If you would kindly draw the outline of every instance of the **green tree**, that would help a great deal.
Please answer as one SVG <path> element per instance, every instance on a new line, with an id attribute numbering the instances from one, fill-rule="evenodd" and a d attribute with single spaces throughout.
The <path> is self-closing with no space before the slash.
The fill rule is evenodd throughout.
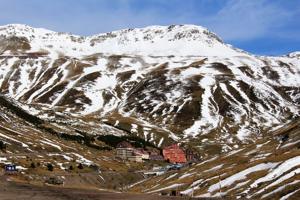
<path id="1" fill-rule="evenodd" d="M 48 171 L 53 171 L 54 169 L 53 165 L 50 163 L 48 163 L 47 166 Z"/>

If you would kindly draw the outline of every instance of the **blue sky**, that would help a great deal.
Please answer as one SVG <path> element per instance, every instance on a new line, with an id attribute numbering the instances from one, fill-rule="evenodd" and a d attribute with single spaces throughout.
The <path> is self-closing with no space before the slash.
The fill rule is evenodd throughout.
<path id="1" fill-rule="evenodd" d="M 240 48 L 256 54 L 275 55 L 284 54 L 294 51 L 300 51 L 300 0 L 0 0 L 0 24 L 20 23 L 29 25 L 35 27 L 42 27 L 56 31 L 65 32 L 69 32 L 81 35 L 89 35 L 125 28 L 143 27 L 150 25 L 193 24 L 204 26 L 218 35 L 226 42 Z"/>

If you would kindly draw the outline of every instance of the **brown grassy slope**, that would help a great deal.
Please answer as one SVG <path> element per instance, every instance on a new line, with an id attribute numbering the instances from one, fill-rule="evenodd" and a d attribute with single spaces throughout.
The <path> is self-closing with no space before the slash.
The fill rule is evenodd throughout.
<path id="1" fill-rule="evenodd" d="M 242 146 L 238 149 L 230 153 L 211 158 L 208 157 L 197 164 L 193 164 L 191 167 L 176 171 L 167 172 L 167 174 L 150 179 L 132 188 L 132 191 L 149 192 L 172 185 L 177 183 L 184 184 L 179 190 L 183 191 L 189 188 L 193 188 L 190 186 L 196 181 L 201 179 L 203 180 L 193 186 L 199 186 L 194 189 L 194 195 L 202 195 L 208 193 L 208 190 L 211 185 L 216 184 L 221 180 L 223 180 L 251 167 L 255 166 L 262 163 L 281 163 L 289 159 L 300 155 L 300 120 L 296 119 L 280 129 L 270 133 L 268 137 L 258 140 L 256 144 Z M 299 175 L 295 175 L 288 179 L 274 186 L 267 189 L 261 193 L 254 195 L 256 193 L 260 190 L 267 187 L 271 183 L 293 170 L 297 169 L 297 166 L 288 171 L 278 178 L 270 182 L 265 182 L 261 184 L 256 188 L 250 188 L 250 185 L 256 180 L 268 174 L 268 170 L 262 170 L 249 173 L 245 178 L 238 180 L 234 183 L 227 186 L 223 186 L 210 194 L 211 195 L 221 196 L 217 192 L 221 191 L 223 195 L 228 197 L 247 196 L 251 196 L 251 198 L 260 198 L 264 195 L 286 184 L 299 179 Z M 267 197 L 275 199 L 288 193 L 295 190 L 300 187 L 300 182 L 289 186 Z M 283 143 L 278 135 L 288 135 L 289 139 Z M 172 178 L 167 178 L 176 173 L 179 173 Z M 240 187 L 236 186 L 240 183 L 244 183 Z M 181 178 L 179 177 L 186 174 L 186 177 Z M 298 194 L 296 192 L 295 196 L 299 195 L 299 191 Z"/>

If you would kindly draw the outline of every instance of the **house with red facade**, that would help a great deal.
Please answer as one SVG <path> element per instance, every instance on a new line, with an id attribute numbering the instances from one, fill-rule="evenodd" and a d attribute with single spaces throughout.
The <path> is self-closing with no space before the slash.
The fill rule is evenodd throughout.
<path id="1" fill-rule="evenodd" d="M 186 155 L 183 149 L 180 148 L 178 144 L 175 144 L 168 146 L 163 149 L 163 155 L 164 159 L 171 163 L 185 163 L 187 162 Z"/>

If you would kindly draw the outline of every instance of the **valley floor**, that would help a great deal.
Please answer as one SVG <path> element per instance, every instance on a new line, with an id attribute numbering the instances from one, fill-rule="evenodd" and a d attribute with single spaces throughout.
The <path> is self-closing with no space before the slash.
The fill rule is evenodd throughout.
<path id="1" fill-rule="evenodd" d="M 171 197 L 154 195 L 146 194 L 138 194 L 120 193 L 116 193 L 105 191 L 94 190 L 80 189 L 64 188 L 60 187 L 40 186 L 36 186 L 25 183 L 21 183 L 13 181 L 11 181 L 9 177 L 2 176 L 0 179 L 0 200 L 28 200 L 26 199 L 34 200 L 71 200 L 69 199 L 76 200 L 111 200 L 150 200 L 154 199 L 159 200 L 169 200 L 184 199 L 179 197 Z"/>

